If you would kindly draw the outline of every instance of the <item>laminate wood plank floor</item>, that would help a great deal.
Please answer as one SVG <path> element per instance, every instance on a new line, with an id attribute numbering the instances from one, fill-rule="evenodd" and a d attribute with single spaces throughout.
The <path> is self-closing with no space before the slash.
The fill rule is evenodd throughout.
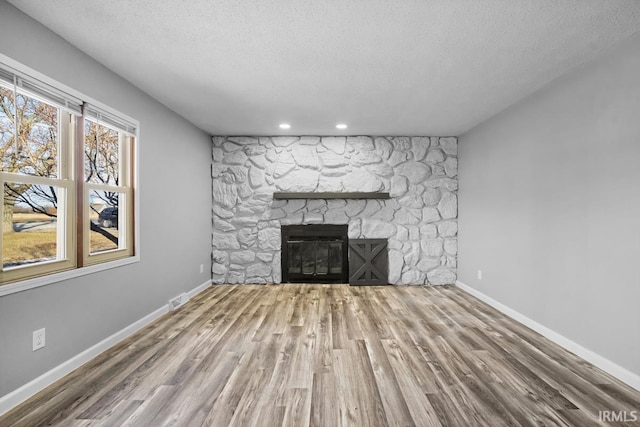
<path id="1" fill-rule="evenodd" d="M 208 288 L 179 310 L 169 313 L 73 372 L 0 418 L 0 426 L 284 426 L 565 426 L 640 425 L 632 416 L 640 417 L 640 393 L 454 286 L 382 287 L 352 287 L 345 285 L 221 285 Z M 625 415 L 628 421 L 607 422 L 600 419 L 601 410 Z"/>

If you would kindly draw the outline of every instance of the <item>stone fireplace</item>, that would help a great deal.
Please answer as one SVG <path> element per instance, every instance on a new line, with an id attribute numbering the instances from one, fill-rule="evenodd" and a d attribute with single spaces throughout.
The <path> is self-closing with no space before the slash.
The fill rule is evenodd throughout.
<path id="1" fill-rule="evenodd" d="M 457 257 L 457 139 L 450 137 L 214 137 L 212 152 L 213 233 L 212 238 L 212 278 L 214 283 L 280 283 L 282 279 L 282 226 L 328 224 L 346 226 L 349 239 L 385 239 L 388 243 L 388 281 L 392 284 L 447 284 L 455 282 Z M 389 192 L 390 199 L 296 199 L 274 200 L 273 192 Z"/>

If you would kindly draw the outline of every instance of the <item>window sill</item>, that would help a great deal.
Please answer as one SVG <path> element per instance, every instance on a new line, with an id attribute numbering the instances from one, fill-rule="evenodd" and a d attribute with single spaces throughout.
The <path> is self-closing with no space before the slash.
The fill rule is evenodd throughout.
<path id="1" fill-rule="evenodd" d="M 84 267 L 51 274 L 4 285 L 0 285 L 0 297 L 11 294 L 24 291 L 83 276 L 139 262 L 141 258 L 138 255 Z"/>

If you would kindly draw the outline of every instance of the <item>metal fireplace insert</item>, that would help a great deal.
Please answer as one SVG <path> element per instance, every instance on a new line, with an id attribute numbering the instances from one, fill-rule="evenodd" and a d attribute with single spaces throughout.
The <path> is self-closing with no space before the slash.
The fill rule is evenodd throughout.
<path id="1" fill-rule="evenodd" d="M 349 283 L 348 243 L 348 225 L 326 225 L 314 224 L 312 225 L 296 225 L 282 226 L 281 230 L 282 242 L 282 254 L 281 261 L 283 282 L 296 283 Z"/>

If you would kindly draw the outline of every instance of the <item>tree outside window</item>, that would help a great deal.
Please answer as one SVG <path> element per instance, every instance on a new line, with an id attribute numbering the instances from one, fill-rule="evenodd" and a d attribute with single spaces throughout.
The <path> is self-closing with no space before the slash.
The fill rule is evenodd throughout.
<path id="1" fill-rule="evenodd" d="M 2 227 L 0 284 L 33 275 L 41 275 L 51 271 L 96 263 L 133 255 L 131 160 L 133 137 L 100 121 L 100 115 L 85 117 L 67 111 L 13 86 L 0 84 L 0 180 L 3 187 L 2 198 Z M 84 232 L 76 232 L 75 222 L 85 223 Z M 52 262 L 60 263 L 60 267 L 45 267 Z M 82 159 L 75 147 L 81 143 Z M 77 131 L 85 134 L 83 140 L 76 137 Z M 14 273 L 15 268 L 21 268 L 25 273 Z M 83 124 L 79 130 L 75 123 Z"/>

